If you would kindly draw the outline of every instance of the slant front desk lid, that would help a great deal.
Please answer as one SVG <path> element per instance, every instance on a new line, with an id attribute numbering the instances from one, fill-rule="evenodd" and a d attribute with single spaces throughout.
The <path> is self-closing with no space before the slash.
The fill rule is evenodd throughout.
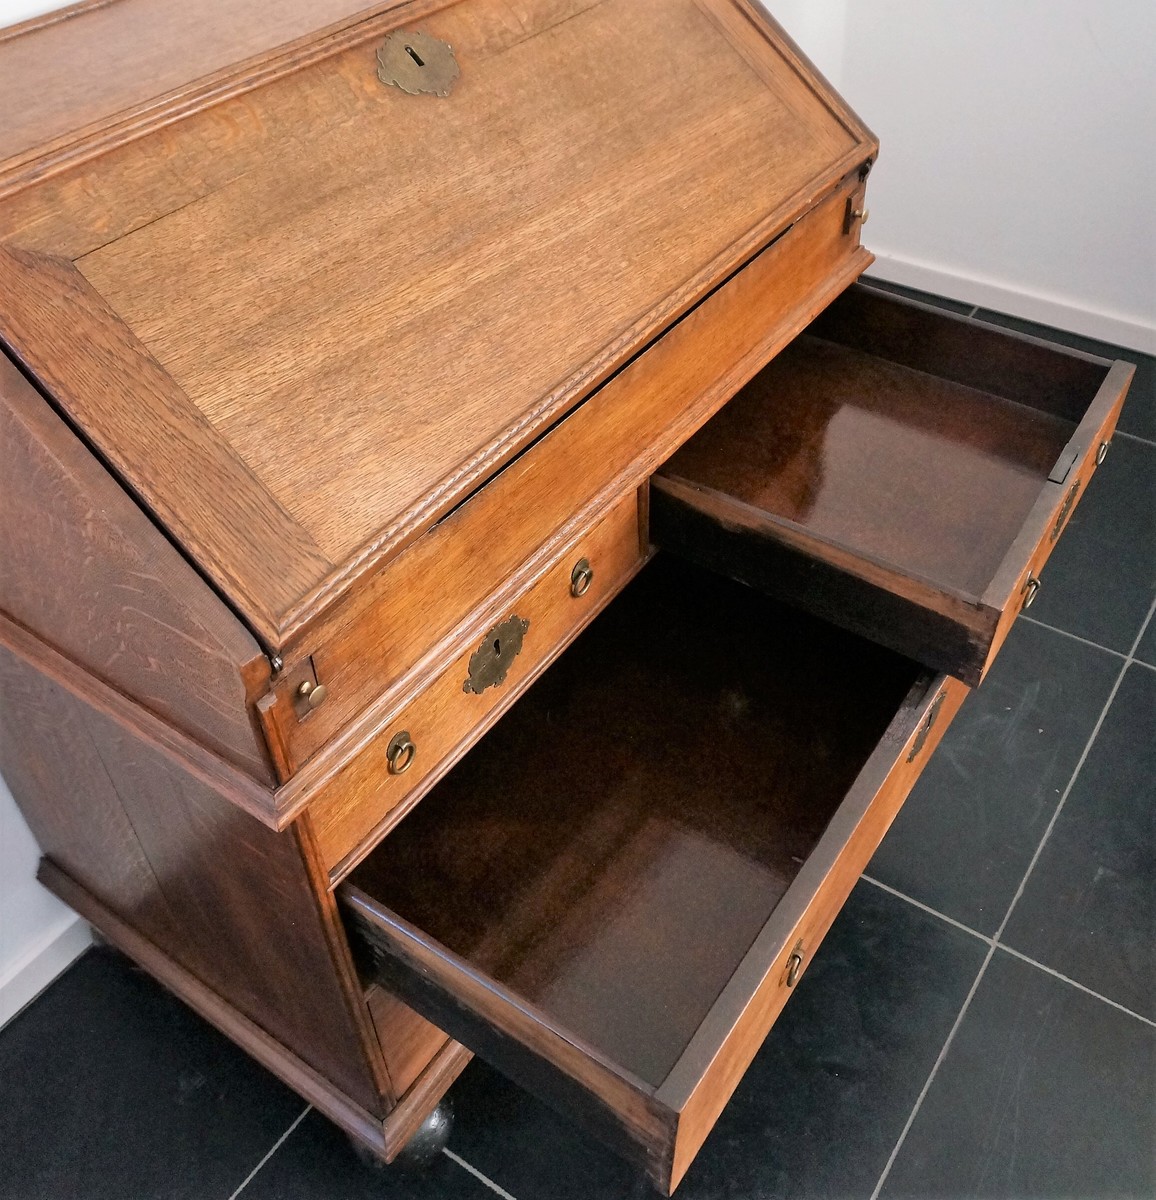
<path id="1" fill-rule="evenodd" d="M 253 85 L 251 71 L 178 120 L 158 107 L 153 127 L 11 194 L 0 207 L 0 338 L 271 649 L 283 646 L 348 588 L 439 518 L 873 154 L 874 140 L 757 7 L 740 0 L 562 0 L 537 4 L 464 0 L 393 5 Z"/>

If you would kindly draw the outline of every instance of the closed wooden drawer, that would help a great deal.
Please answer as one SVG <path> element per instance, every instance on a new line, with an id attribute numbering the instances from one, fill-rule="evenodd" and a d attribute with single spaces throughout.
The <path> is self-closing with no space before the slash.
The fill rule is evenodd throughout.
<path id="1" fill-rule="evenodd" d="M 490 733 L 338 890 L 351 925 L 370 953 L 372 976 L 441 1028 L 639 1163 L 665 1191 L 677 1185 L 966 693 L 962 684 L 722 578 L 661 554 Z"/>
<path id="2" fill-rule="evenodd" d="M 1041 571 L 1111 438 L 1133 369 L 904 300 L 859 284 L 842 297 L 763 371 L 659 471 L 652 484 L 652 536 L 656 543 L 803 607 L 975 685 L 986 672 L 1016 615 L 1035 597 Z"/>
<path id="3" fill-rule="evenodd" d="M 644 551 L 640 535 L 638 495 L 631 490 L 601 521 L 563 549 L 555 561 L 528 581 L 512 596 L 499 595 L 478 615 L 476 636 L 450 665 L 382 722 L 359 754 L 326 785 L 310 804 L 310 818 L 324 866 L 336 880 L 405 813 L 625 584 L 641 564 Z"/>

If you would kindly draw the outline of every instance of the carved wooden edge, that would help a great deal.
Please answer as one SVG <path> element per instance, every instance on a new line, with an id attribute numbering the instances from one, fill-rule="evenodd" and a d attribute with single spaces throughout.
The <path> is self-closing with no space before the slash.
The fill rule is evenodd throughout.
<path id="1" fill-rule="evenodd" d="M 0 342 L 39 384 L 78 435 L 93 448 L 234 606 L 267 648 L 278 641 L 277 610 L 324 574 L 332 566 L 302 527 L 271 496 L 197 408 L 71 262 L 0 243 Z"/>
<path id="2" fill-rule="evenodd" d="M 272 49 L 265 51 L 29 149 L 0 162 L 0 201 L 50 176 L 100 156 L 196 112 L 214 106 L 371 39 L 409 21 L 421 19 L 460 0 L 380 0 L 343 19 Z M 29 20 L 0 33 L 0 42 L 15 39 L 61 21 L 81 17 L 87 12 L 112 5 L 117 0 L 83 0 L 79 4 Z"/>
<path id="3" fill-rule="evenodd" d="M 4 613 L 0 611 L 0 643 L 38 671 L 172 760 L 218 794 L 242 808 L 264 824 L 276 830 L 283 829 L 293 815 L 279 811 L 275 792 L 197 741 L 76 664 Z"/>
<path id="4" fill-rule="evenodd" d="M 804 970 L 890 826 L 927 761 L 969 691 L 963 683 L 950 677 L 926 674 L 916 682 L 802 869 L 656 1094 L 657 1100 L 679 1113 L 670 1182 L 672 1191 L 694 1158 L 788 998 L 785 982 L 789 956 L 801 937 L 805 945 Z"/>
<path id="5" fill-rule="evenodd" d="M 355 1137 L 384 1157 L 387 1148 L 382 1119 L 362 1109 L 315 1069 L 250 1020 L 108 909 L 104 904 L 48 858 L 42 860 L 37 878 L 52 892 L 99 930 L 109 941 L 305 1099 Z"/>

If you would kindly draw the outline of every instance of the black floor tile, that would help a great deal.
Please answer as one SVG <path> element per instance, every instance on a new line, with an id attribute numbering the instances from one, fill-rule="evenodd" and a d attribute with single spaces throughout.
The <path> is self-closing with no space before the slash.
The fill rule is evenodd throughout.
<path id="1" fill-rule="evenodd" d="M 311 1112 L 278 1149 L 243 1191 L 240 1200 L 496 1200 L 494 1192 L 443 1154 L 430 1164 L 417 1170 L 399 1166 L 370 1165 L 355 1153 L 345 1135 L 317 1112 Z"/>
<path id="2" fill-rule="evenodd" d="M 986 947 L 979 940 L 864 882 L 859 884 L 677 1193 L 679 1200 L 771 1200 L 776 1197 L 869 1197 L 982 962 Z M 501 1078 L 475 1062 L 454 1090 L 459 1117 L 450 1145 L 520 1200 L 602 1200 L 653 1195 L 637 1174 Z"/>
<path id="3" fill-rule="evenodd" d="M 864 276 L 864 282 L 876 287 L 907 298 L 960 314 L 969 314 L 974 306 L 966 303 L 869 276 Z"/>
<path id="4" fill-rule="evenodd" d="M 887 1200 L 1044 1200 L 1105 1198 L 1143 1200 L 1156 1194 L 1156 1029 L 1009 955 L 997 950 L 881 1192 Z"/>
<path id="5" fill-rule="evenodd" d="M 1156 667 L 1156 617 L 1150 619 L 1147 627 L 1135 651 L 1135 657 L 1150 666 Z"/>
<path id="6" fill-rule="evenodd" d="M 1118 676 L 1123 661 L 1111 654 L 1022 619 L 1016 623 L 987 679 L 965 702 L 868 868 L 868 874 L 985 934 L 993 935 L 1004 917 Z"/>
<path id="7" fill-rule="evenodd" d="M 1128 669 L 1090 753 L 1028 881 L 1001 940 L 1025 954 L 1150 1019 L 1156 1019 L 1156 672 L 1133 663 Z"/>
<path id="8" fill-rule="evenodd" d="M 1156 441 L 1156 358 L 1138 351 L 1116 346 L 1076 334 L 986 310 L 980 310 L 976 315 L 977 319 L 997 324 L 1105 358 L 1126 360 L 1136 365 L 1136 374 L 1118 426 L 1122 431 Z"/>
<path id="9" fill-rule="evenodd" d="M 1042 573 L 1042 586 L 1030 615 L 1119 652 L 1129 652 L 1156 594 L 1156 445 L 1117 436 L 1105 463 L 1095 474 Z"/>
<path id="10" fill-rule="evenodd" d="M 226 1200 L 305 1105 L 243 1053 L 112 950 L 93 949 L 0 1033 L 0 1198 L 12 1200 Z"/>

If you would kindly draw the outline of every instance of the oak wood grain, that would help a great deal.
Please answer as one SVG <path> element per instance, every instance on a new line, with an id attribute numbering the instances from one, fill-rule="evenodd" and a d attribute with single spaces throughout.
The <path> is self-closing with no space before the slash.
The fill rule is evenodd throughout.
<path id="1" fill-rule="evenodd" d="M 272 781 L 271 767 L 250 706 L 268 683 L 268 662 L 249 633 L 6 357 L 0 355 L 0 445 L 4 446 L 5 472 L 0 518 L 0 609 L 89 671 L 267 784 Z"/>
<path id="2" fill-rule="evenodd" d="M 454 632 L 501 581 L 526 568 L 531 558 L 547 561 L 559 545 L 594 520 L 628 489 L 643 485 L 650 473 L 872 261 L 858 244 L 858 230 L 843 234 L 842 211 L 846 193 L 857 185 L 854 176 L 610 380 L 574 412 L 443 521 L 365 581 L 286 651 L 286 671 L 265 707 L 270 742 L 283 745 L 285 770 L 298 769 L 285 794 L 294 794 L 351 757 L 351 744 L 414 684 L 414 674 L 436 670 L 459 653 L 465 637 Z M 290 682 L 298 665 L 310 659 L 331 692 L 326 704 L 303 722 L 297 719 Z"/>
<path id="3" fill-rule="evenodd" d="M 518 577 L 493 597 L 470 645 L 439 675 L 431 677 L 419 691 L 382 719 L 378 731 L 352 762 L 312 794 L 308 818 L 317 841 L 321 861 L 334 879 L 340 878 L 425 794 L 625 585 L 641 565 L 636 496 L 632 491 L 599 523 L 565 548 L 556 562 L 526 578 Z M 528 623 L 522 644 L 503 681 L 478 694 L 464 690 L 473 656 L 492 645 L 491 631 L 512 614 Z M 407 730 L 416 748 L 413 764 L 401 774 L 389 773 L 386 748 L 400 730 Z M 581 597 L 571 595 L 572 570 L 579 559 L 586 559 L 594 570 L 593 582 Z"/>

